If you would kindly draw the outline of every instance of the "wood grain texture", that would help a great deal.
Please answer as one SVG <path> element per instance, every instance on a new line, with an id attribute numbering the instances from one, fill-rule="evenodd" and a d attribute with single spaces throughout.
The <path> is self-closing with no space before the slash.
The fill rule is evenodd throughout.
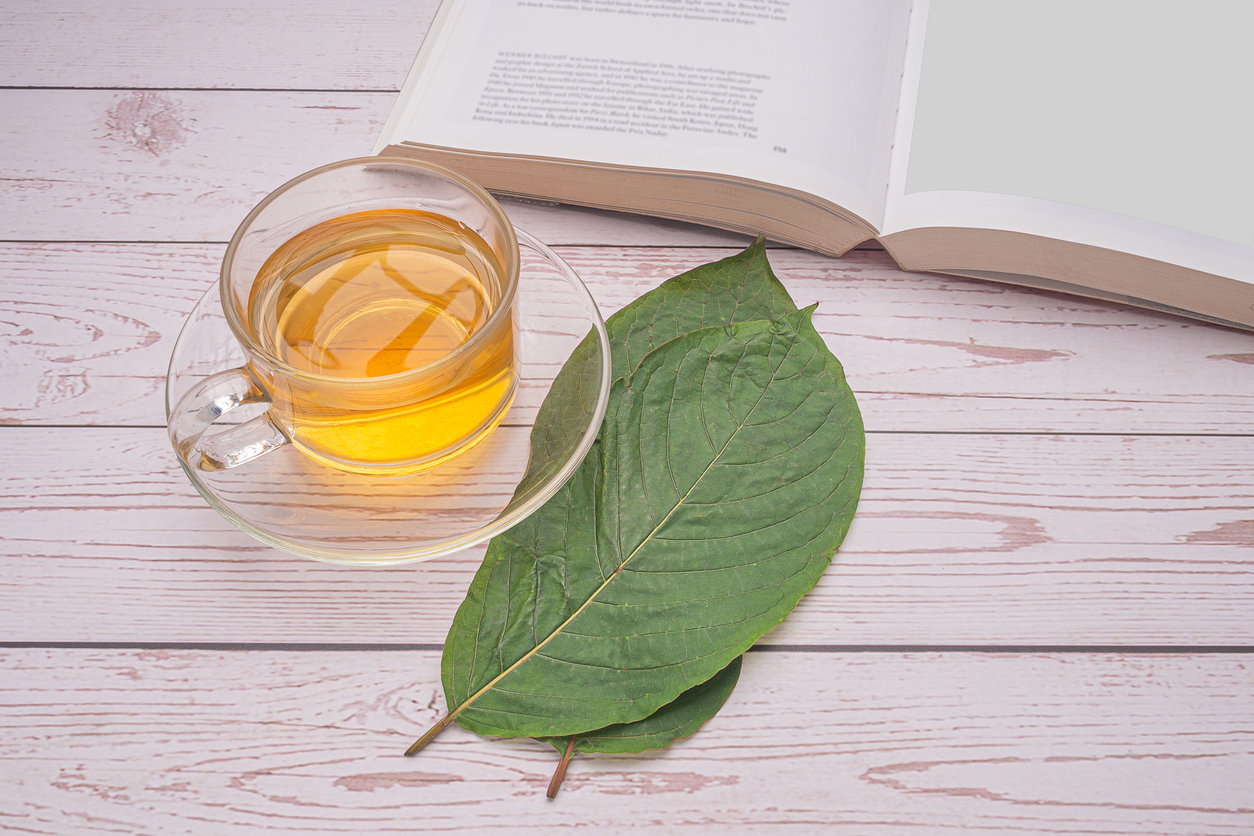
<path id="1" fill-rule="evenodd" d="M 551 833 L 585 825 L 606 833 L 855 833 L 1247 834 L 1254 805 L 1247 778 L 1254 767 L 1254 733 L 1248 728 L 1254 672 L 1245 656 L 750 653 L 737 688 L 722 711 L 694 736 L 664 751 L 635 756 L 576 757 L 555 803 L 542 796 L 558 757 L 550 747 L 528 741 L 492 741 L 452 728 L 413 760 L 400 753 L 443 710 L 435 652 L 352 652 L 58 651 L 26 650 L 0 654 L 0 796 L 0 827 L 29 834 L 169 834 L 469 832 Z"/>
<path id="2" fill-rule="evenodd" d="M 22 240 L 227 241 L 243 217 L 265 194 L 301 172 L 338 159 L 368 154 L 395 95 L 384 93 L 232 93 L 209 91 L 18 90 L 0 90 L 0 103 L 7 115 L 0 137 L 7 150 L 0 171 L 6 181 L 0 238 Z M 63 141 L 48 143 L 46 125 L 55 124 Z"/>
<path id="3" fill-rule="evenodd" d="M 1254 645 L 1249 616 L 1254 603 L 1254 438 L 877 434 L 869 435 L 865 487 L 857 516 L 832 568 L 786 622 L 765 639 L 776 644 Z M 6 467 L 0 479 L 0 612 L 0 641 L 186 641 L 441 642 L 482 555 L 482 547 L 425 563 L 378 569 L 327 566 L 270 549 L 230 527 L 197 495 L 176 463 L 162 429 L 9 428 L 3 429 Z"/>
<path id="4" fill-rule="evenodd" d="M 900 272 L 884 252 L 858 251 L 836 260 L 796 250 L 773 250 L 769 259 L 799 305 L 820 304 L 814 322 L 843 363 L 871 431 L 1004 431 L 1152 433 L 1254 433 L 1254 337 L 1234 330 L 1123 307 L 977 281 Z M 0 423 L 158 425 L 164 422 L 164 377 L 176 337 L 195 301 L 217 278 L 223 244 L 0 244 L 0 352 L 5 357 L 7 384 L 0 394 Z M 585 279 L 606 316 L 677 273 L 735 252 L 731 249 L 560 247 L 559 252 Z"/>
<path id="5" fill-rule="evenodd" d="M 319 0 L 264 0 L 256 3 L 239 0 L 165 0 L 112 0 L 106 9 L 88 0 L 60 0 L 11 8 L 0 34 L 0 83 L 10 86 L 193 88 L 236 89 L 399 90 L 439 4 L 439 0 L 378 0 L 349 4 Z"/>
<path id="6" fill-rule="evenodd" d="M 7 117 L 0 125 L 0 142 L 6 149 L 0 161 L 0 240 L 37 241 L 226 241 L 260 198 L 298 174 L 337 160 L 370 154 L 395 97 L 392 93 L 0 89 L 0 109 Z M 745 237 L 688 225 L 593 210 L 510 202 L 509 209 L 516 222 L 550 244 L 730 244 Z M 58 124 L 58 142 L 48 143 L 46 125 Z"/>
<path id="7" fill-rule="evenodd" d="M 5 357 L 6 385 L 0 393 L 0 424 L 34 423 L 53 424 L 91 423 L 163 425 L 165 420 L 164 393 L 166 372 L 179 331 L 196 301 L 216 279 L 225 245 L 59 244 L 0 244 L 0 356 Z"/>

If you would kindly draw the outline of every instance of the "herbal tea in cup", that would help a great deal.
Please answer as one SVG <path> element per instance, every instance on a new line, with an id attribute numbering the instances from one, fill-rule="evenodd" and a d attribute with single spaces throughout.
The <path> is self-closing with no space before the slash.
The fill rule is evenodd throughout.
<path id="1" fill-rule="evenodd" d="M 262 268 L 250 294 L 248 328 L 259 344 L 289 367 L 318 378 L 317 382 L 273 377 L 268 384 L 273 406 L 290 438 L 303 451 L 331 466 L 349 469 L 406 468 L 439 459 L 484 435 L 502 417 L 515 389 L 512 318 L 490 316 L 500 305 L 506 284 L 492 252 L 478 235 L 448 218 L 412 209 L 378 209 L 335 218 L 305 231 L 281 246 Z M 337 381 L 378 381 L 367 397 L 357 389 L 340 391 Z M 474 340 L 474 351 L 457 353 Z"/>
<path id="2" fill-rule="evenodd" d="M 437 466 L 475 446 L 502 420 L 516 389 L 514 301 L 518 275 L 518 246 L 512 228 L 494 199 L 473 183 L 439 166 L 399 159 L 367 158 L 332 164 L 296 179 L 266 198 L 240 226 L 225 256 L 220 287 L 226 319 L 248 358 L 246 366 L 212 375 L 185 395 L 172 414 L 169 434 L 186 463 L 208 471 L 238 466 L 286 443 L 329 467 L 365 474 L 406 475 Z M 264 403 L 265 413 L 206 438 L 205 431 L 218 416 L 245 403 Z"/>

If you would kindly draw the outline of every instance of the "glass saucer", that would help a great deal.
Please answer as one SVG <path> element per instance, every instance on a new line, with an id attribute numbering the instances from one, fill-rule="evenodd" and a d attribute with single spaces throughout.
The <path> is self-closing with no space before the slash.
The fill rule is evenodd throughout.
<path id="1" fill-rule="evenodd" d="M 194 487 L 224 518 L 262 542 L 299 555 L 339 564 L 383 565 L 428 559 L 481 543 L 521 521 L 553 495 L 572 474 L 593 443 L 605 413 L 610 381 L 608 336 L 594 300 L 575 272 L 557 254 L 522 230 L 516 230 L 522 255 L 517 301 L 519 387 L 515 399 L 500 425 L 480 444 L 443 466 L 407 477 L 364 476 L 335 470 L 310 460 L 289 444 L 233 469 L 210 473 L 182 464 Z M 223 315 L 217 281 L 195 305 L 174 347 L 166 383 L 166 416 L 192 386 L 211 374 L 244 365 L 244 356 Z M 542 420 L 544 447 L 532 456 L 531 436 L 540 406 L 561 369 L 572 356 L 573 396 L 546 407 Z M 260 414 L 262 408 L 245 406 L 227 413 L 232 426 Z"/>

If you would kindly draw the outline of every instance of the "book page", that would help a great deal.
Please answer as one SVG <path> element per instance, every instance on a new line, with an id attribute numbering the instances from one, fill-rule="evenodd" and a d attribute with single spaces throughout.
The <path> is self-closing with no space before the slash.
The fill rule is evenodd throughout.
<path id="1" fill-rule="evenodd" d="M 1056 0 L 1034 3 L 991 0 L 932 0 L 915 4 L 908 72 L 918 74 L 905 85 L 886 232 L 923 226 L 963 226 L 1013 229 L 1111 247 L 1175 263 L 1201 256 L 1211 266 L 1197 268 L 1229 275 L 1250 263 L 1247 248 L 1254 247 L 1254 51 L 1248 39 L 1254 30 L 1254 4 L 1243 0 L 1197 0 L 1191 4 L 1156 0 Z"/>
<path id="2" fill-rule="evenodd" d="M 882 221 L 909 6 L 908 0 L 868 3 L 851 0 L 483 0 L 446 0 L 378 146 L 408 142 L 493 153 L 563 158 L 602 163 L 713 172 L 795 188 L 832 201 L 876 225 Z"/>

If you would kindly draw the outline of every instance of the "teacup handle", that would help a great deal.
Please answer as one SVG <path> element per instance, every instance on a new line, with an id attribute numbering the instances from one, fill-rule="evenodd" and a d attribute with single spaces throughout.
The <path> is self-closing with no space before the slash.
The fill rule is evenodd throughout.
<path id="1" fill-rule="evenodd" d="M 170 439 L 179 456 L 188 466 L 207 471 L 218 471 L 232 468 L 247 463 L 291 441 L 270 419 L 268 412 L 229 429 L 217 433 L 208 439 L 201 438 L 210 425 L 223 415 L 244 404 L 269 403 L 269 398 L 245 368 L 236 368 L 214 374 L 195 385 L 180 400 L 172 412 L 168 427 Z"/>

